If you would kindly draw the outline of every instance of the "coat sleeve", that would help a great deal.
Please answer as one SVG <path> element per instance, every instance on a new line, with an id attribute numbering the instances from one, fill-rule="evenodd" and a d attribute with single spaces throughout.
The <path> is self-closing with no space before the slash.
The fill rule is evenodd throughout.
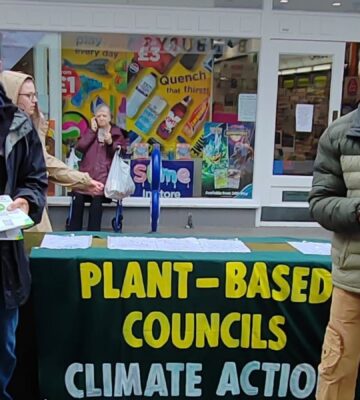
<path id="1" fill-rule="evenodd" d="M 14 199 L 21 197 L 25 198 L 29 203 L 29 215 L 33 220 L 36 223 L 40 222 L 46 202 L 46 195 L 48 183 L 45 162 L 43 155 L 42 145 L 37 132 L 33 130 L 22 140 L 27 140 L 27 152 L 26 157 L 23 157 L 21 161 L 16 183 L 16 187 L 13 196 Z"/>
<path id="2" fill-rule="evenodd" d="M 47 153 L 47 152 L 44 148 L 44 153 L 46 165 L 49 177 L 49 181 L 62 186 L 71 188 L 79 190 L 83 190 L 87 189 L 91 181 L 91 178 L 88 173 L 77 171 L 69 167 L 63 162 L 55 157 Z"/>
<path id="3" fill-rule="evenodd" d="M 343 174 L 340 161 L 340 151 L 338 146 L 338 142 L 331 138 L 330 127 L 320 138 L 317 154 L 314 166 L 312 189 L 309 196 L 310 213 L 315 220 L 326 229 L 336 232 L 343 233 L 360 233 L 360 226 L 357 216 L 357 209 L 360 204 L 360 198 L 347 198 L 347 189 L 343 178 Z"/>
<path id="4" fill-rule="evenodd" d="M 83 154 L 87 152 L 89 148 L 92 144 L 97 138 L 97 134 L 90 129 L 87 129 L 80 137 L 75 147 L 76 149 L 77 150 Z"/>

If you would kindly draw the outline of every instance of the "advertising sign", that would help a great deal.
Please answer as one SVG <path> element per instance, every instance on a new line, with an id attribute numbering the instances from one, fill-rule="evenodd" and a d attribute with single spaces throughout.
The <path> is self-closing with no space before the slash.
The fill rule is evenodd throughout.
<path id="1" fill-rule="evenodd" d="M 88 128 L 95 109 L 102 104 L 109 106 L 112 114 L 112 122 L 120 127 L 125 129 L 126 109 L 127 69 L 127 53 L 114 49 L 112 43 L 106 41 L 102 35 L 64 34 L 62 53 L 62 83 L 63 117 L 62 135 L 63 143 L 67 145 L 74 143 L 81 133 Z"/>
<path id="2" fill-rule="evenodd" d="M 231 124 L 219 123 L 206 123 L 204 131 L 203 142 L 202 185 L 202 195 L 205 197 L 232 197 L 248 199 L 252 198 L 253 165 L 254 151 L 255 123 L 249 122 L 244 123 Z"/>
<path id="3" fill-rule="evenodd" d="M 34 307 L 37 321 L 39 371 L 41 399 L 158 399 L 162 398 L 173 399 L 314 399 L 317 380 L 317 366 L 320 360 L 322 342 L 328 317 L 332 289 L 330 257 L 277 252 L 219 253 L 162 252 L 141 250 L 116 251 L 103 248 L 93 248 L 84 250 L 53 251 L 45 249 L 35 249 L 32 253 Z"/>
<path id="4" fill-rule="evenodd" d="M 212 70 L 212 52 L 207 54 L 184 52 L 184 44 L 182 40 L 165 40 L 159 37 L 145 37 L 134 39 L 131 47 L 137 47 L 139 51 L 133 52 L 128 68 L 128 79 L 129 85 L 127 97 L 127 114 L 126 125 L 130 135 L 130 141 L 134 144 L 143 141 L 153 144 L 159 143 L 163 152 L 174 152 L 177 143 L 187 143 L 191 146 L 195 144 L 200 135 L 204 122 L 209 120 Z"/>
<path id="5" fill-rule="evenodd" d="M 194 166 L 193 161 L 173 161 L 163 160 L 160 181 L 160 196 L 166 198 L 193 197 L 193 184 Z M 150 197 L 151 193 L 151 186 L 150 182 L 151 178 L 150 169 L 150 160 L 131 160 L 131 174 L 136 187 L 133 197 Z"/>

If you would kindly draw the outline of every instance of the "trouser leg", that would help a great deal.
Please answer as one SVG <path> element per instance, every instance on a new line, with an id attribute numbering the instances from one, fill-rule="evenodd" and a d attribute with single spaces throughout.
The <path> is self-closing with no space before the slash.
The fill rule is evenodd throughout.
<path id="1" fill-rule="evenodd" d="M 355 394 L 356 383 L 360 358 L 360 295 L 355 293 L 349 292 L 335 287 L 333 293 L 329 320 L 324 339 L 321 362 L 319 366 L 319 378 L 316 397 L 317 400 L 354 400 Z"/>
<path id="2" fill-rule="evenodd" d="M 89 210 L 88 231 L 100 231 L 101 229 L 101 225 L 103 208 L 102 204 L 103 200 L 103 196 L 94 196 L 91 201 L 91 204 Z"/>
<path id="3" fill-rule="evenodd" d="M 12 398 L 7 391 L 7 387 L 16 365 L 15 345 L 16 339 L 16 330 L 18 322 L 18 310 L 17 308 L 9 310 L 5 309 L 4 302 L 0 294 L 0 399 L 5 400 L 11 400 Z"/>
<path id="4" fill-rule="evenodd" d="M 72 208 L 68 227 L 68 231 L 81 231 L 83 227 L 83 217 L 84 211 L 85 197 L 83 194 L 77 193 L 73 193 L 72 202 Z"/>

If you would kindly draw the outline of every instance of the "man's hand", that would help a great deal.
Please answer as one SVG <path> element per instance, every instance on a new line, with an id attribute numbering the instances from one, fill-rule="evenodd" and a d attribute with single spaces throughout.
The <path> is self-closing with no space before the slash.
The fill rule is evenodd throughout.
<path id="1" fill-rule="evenodd" d="M 93 179 L 92 178 L 88 186 L 88 192 L 93 195 L 102 195 L 104 190 L 104 184 L 100 182 Z"/>
<path id="2" fill-rule="evenodd" d="M 20 197 L 16 199 L 8 206 L 7 210 L 10 211 L 12 211 L 16 209 L 20 209 L 27 214 L 29 213 L 29 204 L 27 200 L 23 198 Z"/>

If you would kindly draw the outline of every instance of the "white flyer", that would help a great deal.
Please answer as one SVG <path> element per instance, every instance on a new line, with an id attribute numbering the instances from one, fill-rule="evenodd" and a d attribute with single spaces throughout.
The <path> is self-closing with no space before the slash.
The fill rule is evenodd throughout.
<path id="1" fill-rule="evenodd" d="M 91 247 L 92 241 L 92 235 L 73 235 L 75 234 L 65 235 L 45 234 L 43 238 L 42 242 L 40 246 L 41 248 L 54 249 L 86 249 Z"/>
<path id="2" fill-rule="evenodd" d="M 27 228 L 33 225 L 34 223 L 30 217 L 24 212 L 20 208 L 12 211 L 7 210 L 8 207 L 13 201 L 10 196 L 6 195 L 0 195 L 0 232 L 11 230 L 18 228 Z"/>
<path id="3" fill-rule="evenodd" d="M 288 242 L 290 245 L 299 251 L 304 254 L 326 255 L 331 255 L 331 243 L 317 242 L 308 242 L 304 241 L 300 242 L 296 242 L 292 241 L 293 242 Z"/>

